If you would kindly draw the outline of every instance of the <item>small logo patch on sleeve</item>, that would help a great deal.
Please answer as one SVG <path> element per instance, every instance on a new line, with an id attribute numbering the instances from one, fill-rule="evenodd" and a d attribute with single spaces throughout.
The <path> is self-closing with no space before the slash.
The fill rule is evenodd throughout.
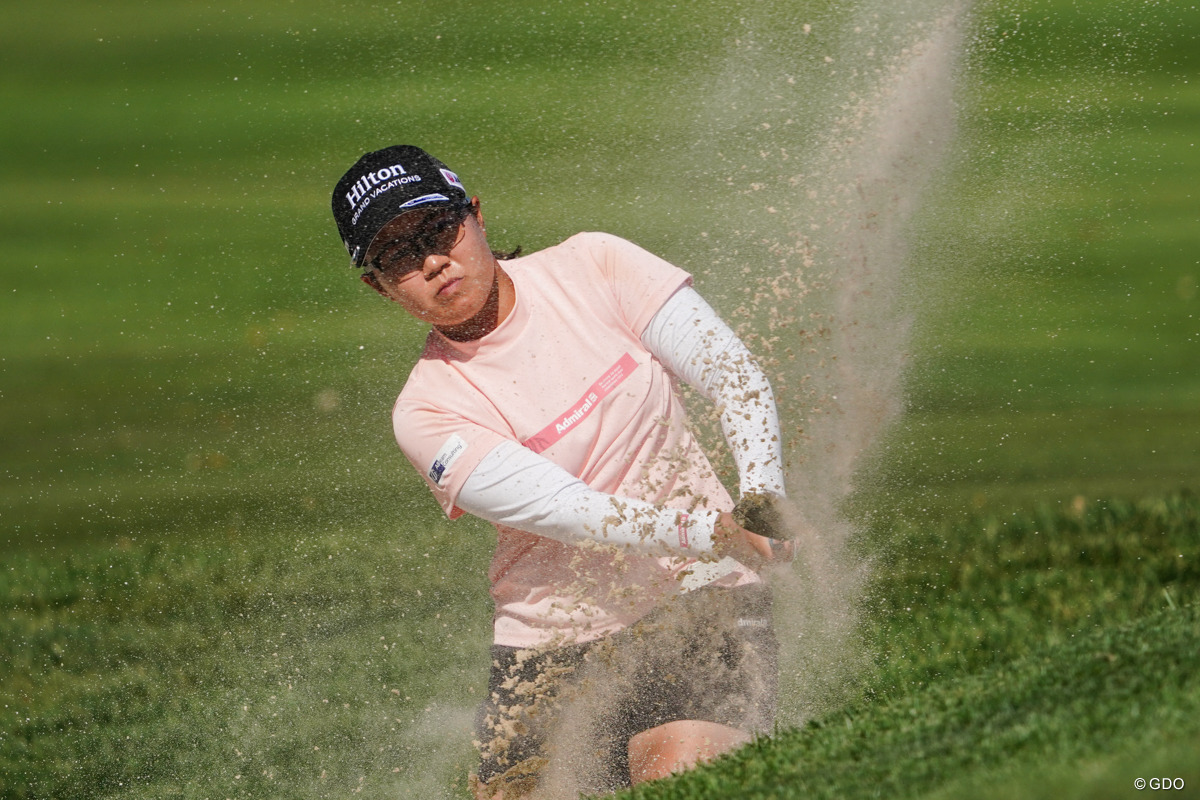
<path id="1" fill-rule="evenodd" d="M 444 443 L 439 450 L 428 472 L 428 478 L 440 487 L 442 485 L 445 472 L 453 463 L 467 448 L 467 444 L 458 434 L 452 434 Z"/>

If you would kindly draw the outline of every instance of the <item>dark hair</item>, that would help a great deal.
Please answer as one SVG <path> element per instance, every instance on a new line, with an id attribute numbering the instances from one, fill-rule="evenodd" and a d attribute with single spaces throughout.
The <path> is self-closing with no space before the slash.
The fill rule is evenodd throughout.
<path id="1" fill-rule="evenodd" d="M 509 260 L 517 257 L 522 253 L 522 248 L 519 244 L 515 249 L 507 252 L 492 250 L 493 257 L 499 260 Z"/>

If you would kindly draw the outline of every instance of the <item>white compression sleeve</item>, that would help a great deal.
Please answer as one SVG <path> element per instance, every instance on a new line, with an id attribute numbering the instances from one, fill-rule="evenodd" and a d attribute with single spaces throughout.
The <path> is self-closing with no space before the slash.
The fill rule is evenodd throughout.
<path id="1" fill-rule="evenodd" d="M 723 433 L 739 470 L 739 489 L 742 494 L 757 492 L 785 495 L 781 435 L 774 397 L 768 380 L 740 339 L 693 288 L 685 286 L 676 292 L 654 316 L 641 337 L 644 344 L 672 372 L 718 406 Z"/>
<path id="2" fill-rule="evenodd" d="M 719 512 L 702 510 L 691 512 L 659 507 L 646 502 L 595 491 L 555 463 L 515 442 L 507 441 L 496 446 L 484 457 L 467 478 L 455 503 L 465 511 L 489 521 L 569 543 L 586 539 L 633 546 L 658 555 L 700 554 L 712 551 L 713 535 Z"/>

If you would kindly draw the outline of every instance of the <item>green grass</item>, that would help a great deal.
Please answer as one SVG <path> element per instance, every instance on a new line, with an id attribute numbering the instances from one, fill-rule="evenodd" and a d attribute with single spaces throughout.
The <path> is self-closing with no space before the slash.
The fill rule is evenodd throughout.
<path id="1" fill-rule="evenodd" d="M 1200 752 L 1200 684 L 1197 651 L 1200 640 L 1200 611 L 1194 606 L 1143 616 L 1137 622 L 1090 632 L 1059 646 L 873 702 L 853 704 L 802 729 L 761 740 L 697 772 L 621 794 L 630 798 L 694 798 L 1009 797 L 1040 798 L 1129 796 L 1136 778 L 1181 778 L 1190 789 L 1200 777 L 1196 757 Z"/>
<path id="2" fill-rule="evenodd" d="M 811 797 L 1063 797 L 1124 796 L 1136 777 L 1179 777 L 1195 782 L 1200 735 L 1200 501 L 1185 494 L 1135 504 L 1117 502 L 1003 518 L 979 517 L 949 528 L 887 532 L 888 552 L 876 572 L 862 632 L 876 665 L 858 680 L 859 698 L 794 730 L 765 739 L 696 773 L 629 792 L 630 798 Z"/>
<path id="3" fill-rule="evenodd" d="M 444 523 L 430 525 L 406 542 L 365 529 L 285 542 L 232 537 L 189 544 L 129 545 L 122 549 L 78 552 L 62 559 L 23 556 L 9 561 L 0 579 L 4 618 L 0 771 L 6 776 L 0 795 L 9 798 L 75 797 L 338 796 L 356 788 L 412 792 L 425 780 L 453 781 L 467 765 L 469 706 L 480 695 L 486 670 L 486 534 L 476 547 L 464 547 L 459 532 Z M 468 572 L 455 582 L 446 582 L 431 554 L 453 546 Z"/>
<path id="4" fill-rule="evenodd" d="M 497 245 L 536 249 L 586 227 L 620 233 L 689 268 L 725 312 L 747 264 L 753 281 L 770 276 L 770 245 L 790 230 L 765 204 L 811 212 L 780 179 L 811 154 L 852 90 L 865 86 L 907 21 L 926 16 L 935 4 L 512 2 L 499 14 L 475 4 L 242 3 L 235 8 L 128 0 L 0 10 L 0 450 L 0 798 L 453 796 L 470 761 L 469 714 L 485 677 L 487 527 L 446 521 L 392 442 L 387 413 L 424 333 L 353 281 L 327 215 L 329 185 L 362 150 L 408 138 L 453 164 L 482 196 Z M 874 564 L 857 637 L 863 666 L 827 697 L 788 701 L 822 709 L 816 717 L 696 774 L 639 792 L 649 796 L 757 796 L 1116 797 L 1152 771 L 1197 783 L 1196 498 L 1182 489 L 1200 487 L 1200 364 L 1196 125 L 1200 112 L 1196 10 L 1163 1 L 977 3 L 959 89 L 959 138 L 911 231 L 906 309 L 914 315 L 904 415 L 875 449 L 848 510 L 864 523 L 854 551 Z"/>
<path id="5" fill-rule="evenodd" d="M 361 788 L 369 796 L 437 796 L 470 766 L 469 722 L 484 683 L 488 621 L 484 579 L 488 534 L 435 522 L 398 539 L 378 531 L 352 530 L 292 541 L 245 538 L 79 550 L 63 558 L 26 556 L 10 560 L 0 575 L 5 679 L 1 692 L 0 767 L 9 779 L 3 797 L 337 797 Z M 984 515 L 954 526 L 878 531 L 880 559 L 864 603 L 859 645 L 872 656 L 834 708 L 697 773 L 636 791 L 637 797 L 826 796 L 835 797 L 972 795 L 979 789 L 1058 797 L 1047 788 L 1030 789 L 1029 772 L 1062 779 L 1099 774 L 1089 785 L 1143 774 L 1130 754 L 1154 752 L 1161 775 L 1192 775 L 1200 727 L 1200 500 L 1189 494 L 1135 503 L 1116 502 L 998 519 Z M 448 579 L 436 554 L 454 549 L 461 572 Z"/>

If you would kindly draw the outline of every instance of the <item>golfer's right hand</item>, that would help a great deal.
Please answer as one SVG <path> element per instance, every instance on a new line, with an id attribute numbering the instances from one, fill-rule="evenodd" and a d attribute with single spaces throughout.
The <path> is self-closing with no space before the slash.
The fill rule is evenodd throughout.
<path id="1" fill-rule="evenodd" d="M 722 512 L 714 529 L 714 552 L 721 556 L 729 556 L 754 570 L 771 562 L 787 562 L 792 560 L 794 553 L 794 544 L 790 542 L 783 542 L 756 534 L 737 524 L 732 513 Z"/>
<path id="2" fill-rule="evenodd" d="M 770 492 L 746 492 L 732 510 L 732 517 L 736 524 L 752 532 L 768 538 L 785 541 L 793 538 L 792 534 L 788 531 L 783 512 L 783 498 Z"/>

